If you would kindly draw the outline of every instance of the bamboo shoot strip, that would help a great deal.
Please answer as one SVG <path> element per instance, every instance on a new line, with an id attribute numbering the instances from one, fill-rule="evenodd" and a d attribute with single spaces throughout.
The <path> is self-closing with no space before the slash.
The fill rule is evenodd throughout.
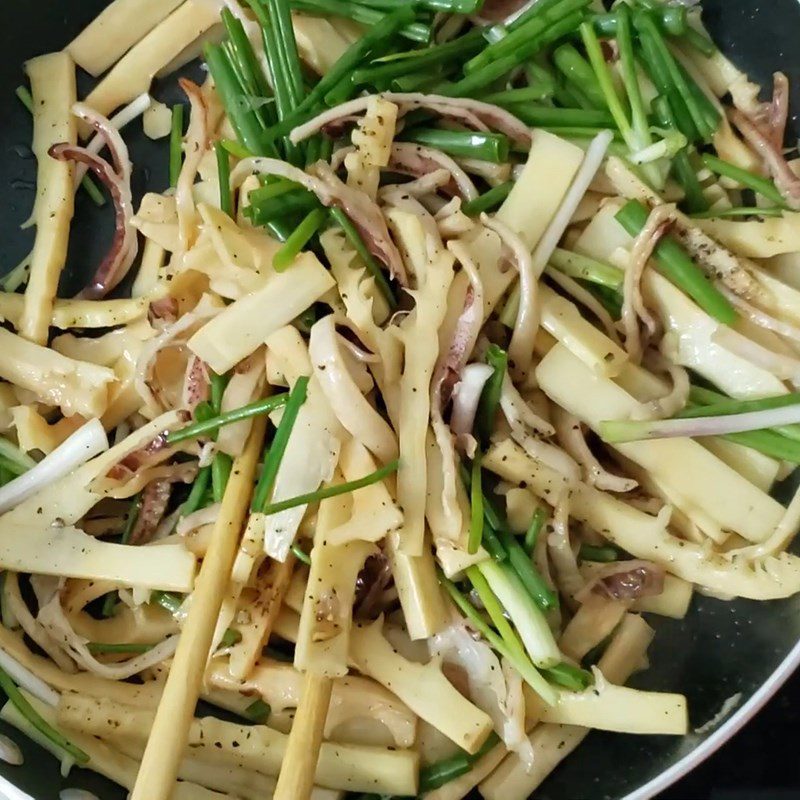
<path id="1" fill-rule="evenodd" d="M 272 491 L 279 467 L 300 409 L 306 400 L 309 380 L 308 376 L 301 376 L 295 383 L 290 394 L 284 411 L 275 433 L 269 450 L 265 455 L 262 471 L 254 494 L 251 509 L 255 511 L 260 511 L 265 507 Z"/>
<path id="2" fill-rule="evenodd" d="M 212 640 L 214 628 L 228 583 L 252 488 L 255 471 L 266 428 L 266 417 L 257 417 L 243 453 L 236 461 L 192 596 L 192 601 L 161 699 L 132 794 L 132 800 L 168 800 L 173 790 L 179 765 L 185 750 L 189 729 L 200 690 Z"/>
<path id="3" fill-rule="evenodd" d="M 274 794 L 274 800 L 308 800 L 313 789 L 315 773 L 333 686 L 333 679 L 308 671 L 305 676 L 302 696 L 293 721 Z"/>
<path id="4" fill-rule="evenodd" d="M 736 321 L 738 316 L 732 305 L 714 286 L 696 265 L 677 241 L 667 235 L 661 239 L 655 249 L 654 254 L 659 271 L 669 280 L 688 295 L 707 313 L 724 324 L 731 325 Z M 647 209 L 639 201 L 631 200 L 617 213 L 616 218 L 630 235 L 636 236 L 645 225 L 648 217 Z"/>
<path id="5" fill-rule="evenodd" d="M 399 460 L 396 460 L 357 480 L 340 484 L 328 486 L 322 489 L 272 504 L 267 504 L 264 508 L 264 512 L 267 516 L 292 508 L 318 502 L 328 498 L 346 494 L 377 483 L 396 471 L 399 467 Z"/>
<path id="6" fill-rule="evenodd" d="M 285 392 L 255 401 L 249 404 L 213 417 L 207 420 L 193 423 L 183 428 L 173 431 L 167 435 L 167 444 L 175 444 L 185 440 L 197 438 L 201 436 L 216 433 L 220 427 L 261 415 L 269 413 L 286 404 L 289 398 L 289 394 Z"/>
<path id="7" fill-rule="evenodd" d="M 105 205 L 106 201 L 101 189 L 94 180 L 91 174 L 86 173 L 81 180 L 81 186 L 96 205 L 101 207 Z M 29 112 L 33 114 L 33 100 L 29 90 L 24 86 L 18 86 L 15 91 L 16 96 Z"/>

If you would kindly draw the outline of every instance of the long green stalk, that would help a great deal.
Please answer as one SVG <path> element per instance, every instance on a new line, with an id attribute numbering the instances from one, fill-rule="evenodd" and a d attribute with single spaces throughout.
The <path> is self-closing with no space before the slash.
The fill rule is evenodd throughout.
<path id="1" fill-rule="evenodd" d="M 398 139 L 435 148 L 456 158 L 467 158 L 481 160 L 499 164 L 508 162 L 509 153 L 509 138 L 503 134 L 433 128 L 416 127 L 402 132 Z"/>
<path id="2" fill-rule="evenodd" d="M 0 688 L 25 719 L 45 737 L 71 757 L 77 763 L 83 765 L 89 762 L 89 756 L 82 750 L 73 744 L 62 734 L 48 723 L 31 705 L 7 673 L 0 667 Z"/>
<path id="3" fill-rule="evenodd" d="M 514 185 L 514 181 L 509 181 L 490 189 L 486 192 L 473 200 L 466 202 L 462 207 L 462 211 L 469 216 L 477 216 L 484 212 L 491 211 L 502 203 L 509 195 Z"/>
<path id="4" fill-rule="evenodd" d="M 773 181 L 751 172 L 710 154 L 703 154 L 700 159 L 706 167 L 716 174 L 730 179 L 753 191 L 771 201 L 780 207 L 787 208 L 784 197 L 777 188 Z"/>
<path id="5" fill-rule="evenodd" d="M 170 432 L 167 436 L 167 444 L 173 444 L 211 434 L 216 433 L 221 427 L 268 413 L 273 411 L 286 403 L 289 397 L 288 393 L 281 393 L 255 401 L 239 408 L 220 414 L 210 419 L 193 423 L 183 428 Z"/>
<path id="6" fill-rule="evenodd" d="M 273 267 L 277 273 L 287 269 L 293 262 L 299 253 L 304 249 L 317 233 L 322 226 L 328 215 L 323 208 L 316 208 L 311 210 L 303 220 L 295 229 L 291 235 L 273 257 Z"/>
<path id="7" fill-rule="evenodd" d="M 337 207 L 331 207 L 329 211 L 331 217 L 343 231 L 347 239 L 354 248 L 375 281 L 377 287 L 383 295 L 391 310 L 395 310 L 399 304 L 380 266 L 368 249 L 359 233 L 345 212 Z"/>
<path id="8" fill-rule="evenodd" d="M 366 476 L 357 480 L 322 488 L 322 489 L 282 501 L 268 504 L 264 508 L 264 512 L 267 516 L 276 514 L 288 509 L 319 502 L 325 499 L 350 493 L 379 482 L 399 469 L 399 460 L 395 460 Z"/>
<path id="9" fill-rule="evenodd" d="M 724 324 L 731 325 L 737 320 L 737 314 L 730 302 L 723 296 L 694 263 L 684 249 L 668 234 L 659 241 L 654 252 L 657 267 L 664 276 L 692 298 L 703 310 Z M 636 236 L 646 224 L 648 213 L 645 207 L 637 200 L 631 200 L 617 213 L 616 218 L 629 234 Z"/>
<path id="10" fill-rule="evenodd" d="M 620 269 L 611 265 L 574 252 L 556 248 L 550 258 L 549 264 L 570 277 L 599 285 L 605 286 L 616 291 L 621 290 L 624 280 L 624 272 Z"/>
<path id="11" fill-rule="evenodd" d="M 485 384 L 480 397 L 476 414 L 475 427 L 478 438 L 482 446 L 486 447 L 490 440 L 494 427 L 508 365 L 508 355 L 503 349 L 493 343 L 486 351 L 486 362 L 492 369 L 492 374 Z"/>
<path id="12" fill-rule="evenodd" d="M 476 450 L 472 465 L 470 495 L 470 504 L 471 512 L 467 551 L 470 554 L 475 554 L 480 547 L 483 538 L 484 524 L 483 498 L 481 465 L 482 455 L 481 450 Z"/>
<path id="13" fill-rule="evenodd" d="M 253 497 L 252 506 L 253 510 L 261 510 L 267 503 L 272 491 L 277 474 L 300 409 L 307 399 L 307 392 L 309 380 L 308 376 L 301 376 L 296 382 L 290 394 L 268 452 L 265 455 L 263 466 Z"/>

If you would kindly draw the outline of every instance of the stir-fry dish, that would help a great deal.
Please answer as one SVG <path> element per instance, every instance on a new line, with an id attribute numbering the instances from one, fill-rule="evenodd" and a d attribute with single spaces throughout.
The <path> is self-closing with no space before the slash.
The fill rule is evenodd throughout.
<path id="1" fill-rule="evenodd" d="M 700 5 L 654 0 L 414 0 L 115 0 L 65 50 L 32 58 L 17 94 L 31 113 L 37 174 L 33 252 L 3 278 L 0 296 L 0 518 L 2 719 L 60 759 L 66 788 L 91 769 L 130 791 L 133 800 L 400 798 L 526 800 L 593 729 L 637 735 L 683 735 L 690 729 L 684 695 L 627 688 L 628 677 L 645 667 L 657 616 L 682 619 L 697 591 L 722 599 L 778 600 L 800 591 L 800 559 L 786 551 L 800 525 L 800 493 L 786 508 L 770 494 L 800 463 L 800 164 L 785 148 L 788 79 L 776 72 L 770 99 L 718 51 L 703 26 Z M 84 264 L 79 296 L 59 294 L 76 196 L 106 207 L 109 247 L 100 264 Z M 135 197 L 126 135 L 139 130 L 164 143 L 158 190 Z M 21 764 L 20 747 L 4 735 L 0 757 Z M 96 79 L 82 100 L 75 90 L 80 70 Z"/>

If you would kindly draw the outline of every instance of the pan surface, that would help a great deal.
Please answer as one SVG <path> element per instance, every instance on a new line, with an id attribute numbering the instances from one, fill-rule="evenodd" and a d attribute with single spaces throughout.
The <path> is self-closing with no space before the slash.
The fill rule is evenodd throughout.
<path id="1" fill-rule="evenodd" d="M 536 793 L 537 800 L 645 800 L 670 785 L 730 738 L 765 703 L 800 663 L 800 596 L 785 601 L 759 603 L 744 601 L 724 602 L 696 595 L 690 614 L 682 621 L 651 618 L 658 632 L 650 651 L 651 668 L 637 676 L 632 684 L 642 688 L 686 693 L 695 730 L 716 716 L 728 698 L 741 696 L 730 716 L 711 729 L 681 739 L 592 733 Z M 31 127 L 27 114 L 14 96 L 14 88 L 23 82 L 22 62 L 35 55 L 61 48 L 108 3 L 103 0 L 39 0 L 35 3 L 0 3 L 0 26 L 5 44 L 0 65 L 0 188 L 0 275 L 8 271 L 30 251 L 31 232 L 17 230 L 30 212 L 34 195 L 35 163 L 29 149 Z M 795 43 L 800 26 L 800 4 L 795 0 L 704 0 L 705 18 L 720 47 L 764 86 L 769 84 L 774 69 L 788 73 L 793 89 L 791 127 L 799 134 L 797 114 L 800 104 L 800 60 Z M 56 760 L 1 722 L 0 731 L 10 735 L 23 749 L 26 764 L 15 768 L 0 762 L 0 797 L 53 800 L 64 787 L 86 788 L 105 800 L 123 800 L 127 792 L 89 771 L 77 770 L 62 780 Z M 82 192 L 78 193 L 68 267 L 62 283 L 62 296 L 69 296 L 83 283 L 104 252 L 113 230 L 112 209 L 95 209 Z M 167 182 L 167 156 L 164 144 L 148 142 L 138 121 L 126 133 L 135 167 L 134 190 L 140 195 L 146 186 L 161 191 Z M 179 99 L 173 85 L 155 87 L 156 96 Z M 778 495 L 785 502 L 789 486 Z M 3 778 L 23 791 L 17 793 Z"/>

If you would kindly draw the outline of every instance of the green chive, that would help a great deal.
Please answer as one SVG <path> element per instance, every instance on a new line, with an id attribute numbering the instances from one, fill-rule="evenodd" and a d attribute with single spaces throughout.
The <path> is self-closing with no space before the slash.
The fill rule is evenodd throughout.
<path id="1" fill-rule="evenodd" d="M 57 730 L 50 725 L 31 705 L 7 673 L 0 667 L 0 687 L 22 716 L 45 737 L 62 750 L 69 754 L 77 763 L 83 765 L 89 762 L 89 756 L 79 748 L 74 745 Z"/>
<path id="2" fill-rule="evenodd" d="M 477 449 L 472 464 L 471 493 L 471 519 L 467 550 L 468 554 L 475 554 L 480 547 L 483 536 L 484 520 L 481 463 L 481 451 Z"/>
<path id="3" fill-rule="evenodd" d="M 211 478 L 211 466 L 201 467 L 198 473 L 187 499 L 183 504 L 181 508 L 181 516 L 187 516 L 200 508 L 204 500 Z"/>
<path id="4" fill-rule="evenodd" d="M 211 478 L 213 498 L 215 503 L 222 502 L 227 484 L 230 477 L 233 462 L 231 457 L 225 453 L 217 452 L 215 455 L 211 465 Z"/>
<path id="5" fill-rule="evenodd" d="M 298 543 L 293 543 L 291 547 L 291 551 L 299 561 L 309 566 L 312 564 L 310 556 L 303 549 Z"/>
<path id="6" fill-rule="evenodd" d="M 379 482 L 399 469 L 399 460 L 395 460 L 372 473 L 357 480 L 330 486 L 303 495 L 266 505 L 263 512 L 269 516 L 293 508 L 319 502 L 325 499 L 350 493 Z"/>
<path id="7" fill-rule="evenodd" d="M 537 507 L 534 513 L 530 524 L 525 534 L 524 541 L 524 549 L 532 558 L 538 538 L 547 518 L 547 512 L 541 507 Z"/>
<path id="8" fill-rule="evenodd" d="M 514 181 L 508 181 L 493 188 L 476 198 L 463 204 L 462 211 L 469 216 L 477 216 L 484 212 L 490 211 L 494 209 L 498 206 L 507 198 L 514 186 Z"/>
<path id="9" fill-rule="evenodd" d="M 229 648 L 240 642 L 242 638 L 240 631 L 229 627 L 224 633 L 220 641 L 219 648 Z"/>
<path id="10" fill-rule="evenodd" d="M 583 561 L 587 561 L 603 563 L 610 563 L 619 560 L 619 553 L 614 547 L 608 546 L 596 546 L 588 544 L 581 544 L 579 552 L 579 559 Z"/>
<path id="11" fill-rule="evenodd" d="M 276 272 L 282 272 L 290 266 L 297 256 L 317 233 L 328 215 L 323 208 L 315 208 L 307 215 L 275 255 L 273 259 L 273 267 Z"/>
<path id="12" fill-rule="evenodd" d="M 730 303 L 695 264 L 678 242 L 668 235 L 662 238 L 655 249 L 655 258 L 659 271 L 669 280 L 688 295 L 705 311 L 720 322 L 731 326 L 736 320 L 738 315 Z M 616 218 L 630 235 L 635 236 L 640 232 L 646 223 L 648 216 L 647 208 L 636 200 L 631 200 L 617 213 Z"/>
<path id="13" fill-rule="evenodd" d="M 275 432 L 269 451 L 265 456 L 263 466 L 256 489 L 253 496 L 252 510 L 260 510 L 265 507 L 273 489 L 275 480 L 300 409 L 306 401 L 309 378 L 302 375 L 296 382 L 288 398 L 283 414 Z"/>
<path id="14" fill-rule="evenodd" d="M 493 371 L 483 388 L 478 406 L 475 425 L 479 440 L 484 447 L 488 445 L 494 428 L 496 415 L 502 392 L 502 388 L 508 365 L 507 353 L 498 346 L 493 344 L 486 351 L 486 361 Z"/>
<path id="15" fill-rule="evenodd" d="M 218 140 L 214 145 L 217 165 L 220 196 L 220 208 L 227 216 L 233 216 L 233 196 L 230 187 L 230 167 L 229 154 Z"/>
<path id="16" fill-rule="evenodd" d="M 554 667 L 541 670 L 544 677 L 550 682 L 573 692 L 581 692 L 585 690 L 594 683 L 594 678 L 592 673 L 577 666 L 562 662 Z"/>
<path id="17" fill-rule="evenodd" d="M 380 266 L 370 252 L 357 230 L 344 211 L 337 207 L 330 207 L 329 212 L 331 217 L 343 230 L 346 237 L 366 266 L 368 271 L 375 281 L 377 286 L 384 296 L 391 310 L 395 310 L 398 304 L 393 292 Z"/>
<path id="18" fill-rule="evenodd" d="M 508 161 L 510 147 L 508 137 L 502 134 L 430 128 L 413 128 L 402 132 L 398 138 L 403 141 L 411 142 L 431 147 L 442 151 L 456 158 L 471 158 L 500 164 Z"/>
<path id="19" fill-rule="evenodd" d="M 288 393 L 282 393 L 258 400 L 236 409 L 218 415 L 208 420 L 191 424 L 185 427 L 169 433 L 167 437 L 167 443 L 172 444 L 210 434 L 216 433 L 221 427 L 264 414 L 269 413 L 285 404 L 289 397 Z"/>
<path id="20" fill-rule="evenodd" d="M 728 178 L 757 193 L 781 207 L 786 208 L 785 201 L 782 195 L 773 182 L 756 174 L 709 154 L 701 154 L 701 161 L 707 168 L 718 175 Z"/>
<path id="21" fill-rule="evenodd" d="M 271 713 L 271 706 L 265 702 L 260 697 L 249 705 L 244 711 L 244 716 L 251 721 L 257 724 L 266 724 Z"/>

